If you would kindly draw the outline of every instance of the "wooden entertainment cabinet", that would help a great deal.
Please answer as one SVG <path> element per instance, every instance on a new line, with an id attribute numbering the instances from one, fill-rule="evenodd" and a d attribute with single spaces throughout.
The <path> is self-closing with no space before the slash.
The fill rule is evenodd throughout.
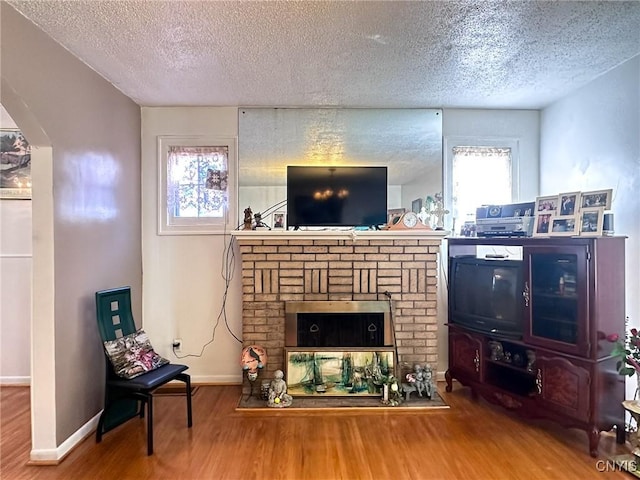
<path id="1" fill-rule="evenodd" d="M 625 237 L 475 238 L 448 238 L 449 264 L 453 257 L 470 255 L 491 258 L 522 259 L 523 274 L 521 292 L 522 336 L 508 337 L 455 323 L 449 309 L 449 367 L 446 373 L 446 391 L 451 392 L 453 379 L 470 388 L 474 397 L 478 395 L 489 401 L 528 417 L 549 419 L 564 426 L 582 429 L 587 432 L 591 457 L 597 456 L 600 433 L 616 427 L 617 443 L 624 443 L 625 437 L 623 401 L 625 397 L 625 377 L 617 374 L 616 359 L 610 356 L 613 345 L 604 338 L 614 332 L 625 338 Z"/>

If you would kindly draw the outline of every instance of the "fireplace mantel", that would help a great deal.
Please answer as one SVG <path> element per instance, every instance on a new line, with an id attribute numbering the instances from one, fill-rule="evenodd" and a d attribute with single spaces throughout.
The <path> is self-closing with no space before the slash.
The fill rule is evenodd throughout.
<path id="1" fill-rule="evenodd" d="M 358 239 L 367 240 L 406 240 L 429 239 L 441 239 L 447 236 L 450 232 L 442 230 L 368 230 L 283 230 L 237 230 L 231 232 L 231 235 L 239 239 L 276 240 L 348 240 L 357 241 Z"/>

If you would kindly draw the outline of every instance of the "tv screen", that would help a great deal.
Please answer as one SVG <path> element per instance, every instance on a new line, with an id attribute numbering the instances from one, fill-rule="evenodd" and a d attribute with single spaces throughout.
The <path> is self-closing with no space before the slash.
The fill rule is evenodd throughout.
<path id="1" fill-rule="evenodd" d="M 325 167 L 287 166 L 287 205 L 288 225 L 292 227 L 310 226 L 323 227 L 346 227 L 359 226 L 376 227 L 387 223 L 387 167 L 360 166 L 356 167 Z"/>
<path id="2" fill-rule="evenodd" d="M 478 331 L 518 337 L 522 336 L 522 262 L 513 260 L 490 259 L 481 259 L 474 256 L 452 257 L 450 267 L 449 310 L 449 322 L 460 324 Z"/>

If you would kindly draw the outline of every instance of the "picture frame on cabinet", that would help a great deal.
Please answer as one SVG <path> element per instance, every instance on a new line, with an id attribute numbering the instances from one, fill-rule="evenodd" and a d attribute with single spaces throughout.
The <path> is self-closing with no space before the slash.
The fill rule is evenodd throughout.
<path id="1" fill-rule="evenodd" d="M 536 215 L 533 233 L 533 236 L 550 236 L 551 232 L 550 233 L 551 225 L 551 221 L 555 214 L 551 212 L 549 213 L 544 212 Z"/>
<path id="2" fill-rule="evenodd" d="M 418 198 L 412 201 L 412 207 L 411 211 L 415 213 L 420 213 L 421 209 L 423 205 L 423 200 L 422 198 Z"/>
<path id="3" fill-rule="evenodd" d="M 557 214 L 558 208 L 558 195 L 551 196 L 537 196 L 535 204 L 535 214 L 537 215 L 545 213 L 545 215 L 552 214 L 554 215 Z"/>
<path id="4" fill-rule="evenodd" d="M 611 208 L 612 198 L 612 188 L 603 190 L 584 192 L 581 195 L 581 199 L 580 203 L 582 209 L 589 208 L 602 207 L 606 210 L 609 210 Z"/>
<path id="5" fill-rule="evenodd" d="M 557 215 L 551 217 L 551 223 L 549 235 L 552 236 L 574 236 L 578 235 L 578 225 L 579 223 L 577 215 L 569 216 L 567 215 L 563 216 Z"/>
<path id="6" fill-rule="evenodd" d="M 557 204 L 558 208 L 557 215 L 566 217 L 575 216 L 579 208 L 580 202 L 580 192 L 570 192 L 566 193 L 562 193 L 558 195 L 558 202 Z"/>
<path id="7" fill-rule="evenodd" d="M 583 208 L 580 212 L 580 229 L 579 234 L 582 236 L 601 236 L 603 232 L 604 215 L 605 207 L 596 207 L 594 208 Z"/>

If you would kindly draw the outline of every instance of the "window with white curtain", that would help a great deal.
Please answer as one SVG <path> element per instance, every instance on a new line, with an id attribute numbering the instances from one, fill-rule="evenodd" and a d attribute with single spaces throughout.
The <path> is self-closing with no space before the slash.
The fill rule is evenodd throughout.
<path id="1" fill-rule="evenodd" d="M 512 152 L 510 147 L 471 146 L 456 146 L 451 149 L 453 154 L 452 161 L 451 187 L 452 197 L 452 213 L 458 227 L 466 221 L 474 221 L 476 210 L 481 205 L 501 204 L 512 203 Z"/>
<path id="2" fill-rule="evenodd" d="M 160 184 L 159 234 L 188 234 L 221 233 L 236 227 L 232 223 L 235 217 L 232 206 L 235 202 L 235 185 L 236 143 L 235 139 L 216 139 L 173 137 L 161 136 L 158 140 Z"/>

